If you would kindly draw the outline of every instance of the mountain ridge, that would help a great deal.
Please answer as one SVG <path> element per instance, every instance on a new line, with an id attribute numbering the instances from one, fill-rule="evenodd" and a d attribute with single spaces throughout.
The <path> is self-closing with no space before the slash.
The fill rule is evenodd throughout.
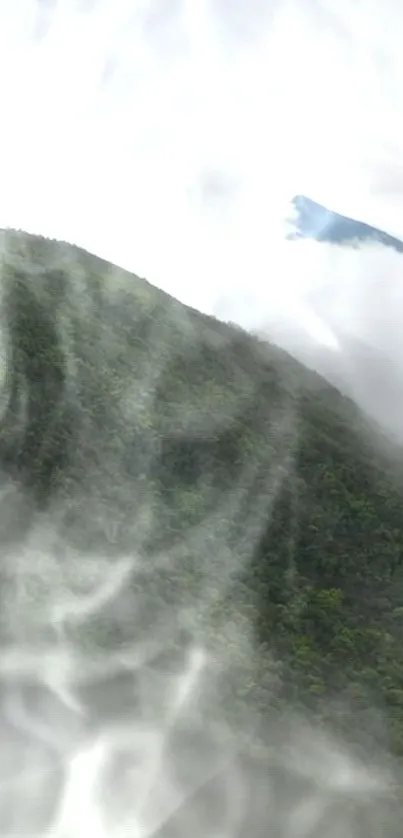
<path id="1" fill-rule="evenodd" d="M 403 755 L 403 692 L 403 633 L 397 614 L 403 594 L 403 450 L 384 439 L 352 401 L 280 348 L 187 307 L 137 277 L 78 248 L 6 230 L 0 237 L 2 253 L 1 283 L 5 350 L 8 366 L 3 414 L 0 423 L 0 481 L 4 491 L 0 508 L 0 541 L 5 556 L 23 545 L 25 552 L 43 521 L 52 529 L 50 542 L 66 556 L 99 557 L 100 569 L 134 553 L 138 556 L 120 604 L 91 629 L 90 653 L 149 638 L 151 622 L 155 647 L 177 642 L 178 628 L 196 636 L 234 662 L 235 675 L 224 684 L 223 706 L 233 713 L 254 705 L 263 715 L 285 706 L 307 710 L 370 748 L 386 740 L 374 721 L 373 708 L 379 708 L 387 721 L 387 734 L 395 752 Z M 49 627 L 30 623 L 30 610 L 19 611 L 18 631 L 31 639 Z M 257 663 L 242 653 L 242 639 L 249 625 L 253 632 Z M 237 626 L 239 644 L 228 644 L 226 632 L 231 625 Z M 341 702 L 339 712 L 332 701 L 335 695 Z"/>

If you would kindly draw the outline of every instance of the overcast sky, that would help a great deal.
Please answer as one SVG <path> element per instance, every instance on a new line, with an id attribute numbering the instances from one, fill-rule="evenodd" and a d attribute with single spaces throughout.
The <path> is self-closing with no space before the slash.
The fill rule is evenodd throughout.
<path id="1" fill-rule="evenodd" d="M 126 0 L 0 0 L 0 49 L 1 155 L 0 225 L 17 227 L 73 242 L 139 274 L 189 304 L 262 330 L 275 321 L 308 330 L 320 341 L 336 345 L 326 322 L 326 311 L 358 330 L 374 331 L 373 295 L 365 293 L 369 278 L 378 286 L 385 273 L 403 284 L 401 258 L 392 253 L 343 255 L 328 246 L 310 242 L 287 244 L 283 237 L 287 200 L 301 192 L 333 208 L 403 237 L 403 60 L 401 56 L 402 0 Z M 308 306 L 315 288 L 322 288 L 322 322 Z M 385 303 L 384 316 L 397 312 L 395 299 Z M 403 294 L 394 292 L 403 311 Z"/>

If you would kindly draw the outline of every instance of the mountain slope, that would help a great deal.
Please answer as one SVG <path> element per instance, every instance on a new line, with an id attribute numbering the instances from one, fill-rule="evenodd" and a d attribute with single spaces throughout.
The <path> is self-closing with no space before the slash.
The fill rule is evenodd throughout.
<path id="1" fill-rule="evenodd" d="M 63 567 L 87 567 L 94 557 L 101 576 L 131 556 L 131 570 L 115 604 L 80 627 L 84 650 L 110 650 L 152 639 L 157 652 L 185 632 L 234 656 L 234 681 L 228 682 L 230 704 L 254 704 L 262 712 L 288 704 L 313 711 L 367 743 L 386 738 L 371 709 L 381 707 L 394 751 L 403 752 L 403 627 L 402 623 L 403 475 L 401 450 L 385 442 L 350 400 L 281 350 L 232 327 L 187 308 L 143 280 L 74 247 L 12 231 L 2 231 L 2 336 L 8 369 L 3 384 L 0 436 L 0 535 L 6 585 L 15 565 L 15 551 L 24 548 L 29 573 L 35 574 L 35 537 L 46 537 L 47 565 L 42 550 L 38 576 L 52 580 L 54 557 L 63 554 Z M 3 601 L 2 643 L 41 643 L 48 630 L 46 607 L 40 620 L 37 606 L 8 607 Z M 240 641 L 250 619 L 259 653 L 258 667 L 251 671 Z M 238 644 L 229 642 L 233 625 Z"/>

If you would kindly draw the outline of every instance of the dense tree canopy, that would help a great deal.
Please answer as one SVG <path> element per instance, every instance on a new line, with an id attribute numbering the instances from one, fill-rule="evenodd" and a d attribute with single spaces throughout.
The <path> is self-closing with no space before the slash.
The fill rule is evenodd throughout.
<path id="1" fill-rule="evenodd" d="M 403 754 L 403 477 L 401 449 L 393 448 L 348 399 L 282 351 L 233 326 L 192 311 L 140 279 L 70 246 L 8 231 L 4 235 L 3 291 L 9 349 L 8 400 L 0 428 L 1 470 L 19 481 L 39 513 L 54 509 L 65 542 L 83 551 L 98 549 L 112 557 L 135 547 L 147 558 L 147 568 L 136 576 L 136 585 L 146 584 L 151 566 L 158 581 L 155 588 L 170 608 L 186 604 L 211 634 L 213 646 L 220 631 L 229 647 L 233 620 L 252 628 L 260 663 L 248 671 L 248 659 L 239 648 L 238 692 L 231 686 L 231 701 L 254 702 L 263 713 L 288 705 L 330 721 L 369 747 L 380 742 Z M 168 611 L 144 608 L 144 628 L 151 619 L 164 625 Z M 2 532 L 3 543 L 12 538 L 10 527 Z"/>

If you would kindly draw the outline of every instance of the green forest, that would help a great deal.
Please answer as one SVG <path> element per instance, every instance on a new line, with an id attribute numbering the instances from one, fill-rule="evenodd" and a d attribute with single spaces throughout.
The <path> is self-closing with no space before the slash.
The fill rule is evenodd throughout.
<path id="1" fill-rule="evenodd" d="M 242 569 L 232 587 L 234 601 L 248 605 L 262 662 L 257 684 L 250 684 L 250 698 L 258 701 L 262 710 L 289 708 L 309 712 L 368 749 L 381 746 L 403 755 L 403 583 L 402 452 L 393 447 L 353 403 L 278 349 L 206 320 L 200 322 L 200 337 L 190 357 L 178 352 L 167 366 L 157 397 L 165 416 L 173 403 L 186 406 L 198 418 L 204 409 L 211 410 L 216 422 L 213 432 L 183 428 L 172 436 L 164 437 L 158 475 L 160 490 L 169 497 L 171 531 L 199 523 L 221 499 L 239 494 L 233 507 L 221 503 L 223 516 L 228 509 L 228 542 Z M 226 343 L 212 350 L 207 328 L 225 337 Z"/>
<path id="2" fill-rule="evenodd" d="M 134 504 L 148 503 L 153 510 L 153 525 L 144 527 L 142 546 L 151 563 L 162 553 L 176 558 L 158 571 L 168 601 L 200 603 L 200 618 L 212 635 L 235 620 L 250 625 L 259 660 L 246 678 L 247 664 L 240 653 L 239 702 L 253 703 L 263 715 L 288 707 L 334 727 L 367 749 L 382 747 L 403 756 L 403 462 L 400 450 L 347 398 L 280 349 L 232 325 L 189 309 L 141 279 L 72 246 L 25 236 L 25 260 L 13 293 L 25 299 L 33 285 L 32 264 L 43 271 L 41 293 L 48 311 L 56 316 L 70 353 L 81 360 L 75 369 L 82 436 L 88 423 L 99 431 L 99 449 L 93 451 L 94 463 L 101 449 L 103 462 L 120 462 L 118 479 L 108 491 L 108 506 L 119 510 L 118 532 L 124 532 Z M 45 502 L 48 494 L 68 491 L 55 470 L 51 473 L 38 448 L 37 482 Z M 1 446 L 13 446 L 13 405 L 2 423 Z M 131 434 L 128 456 L 124 407 L 130 395 Z M 72 535 L 79 508 L 72 510 L 66 529 Z M 28 336 L 32 325 L 27 307 L 21 322 Z M 79 479 L 77 464 L 68 471 L 69 480 Z M 33 352 L 27 336 L 23 348 L 27 357 Z M 78 420 L 76 415 L 69 431 L 71 440 Z M 20 247 L 22 234 L 14 233 L 16 248 Z M 48 349 L 43 331 L 43 364 Z M 105 430 L 114 420 L 114 438 Z M 81 453 L 88 456 L 89 435 Z"/>

